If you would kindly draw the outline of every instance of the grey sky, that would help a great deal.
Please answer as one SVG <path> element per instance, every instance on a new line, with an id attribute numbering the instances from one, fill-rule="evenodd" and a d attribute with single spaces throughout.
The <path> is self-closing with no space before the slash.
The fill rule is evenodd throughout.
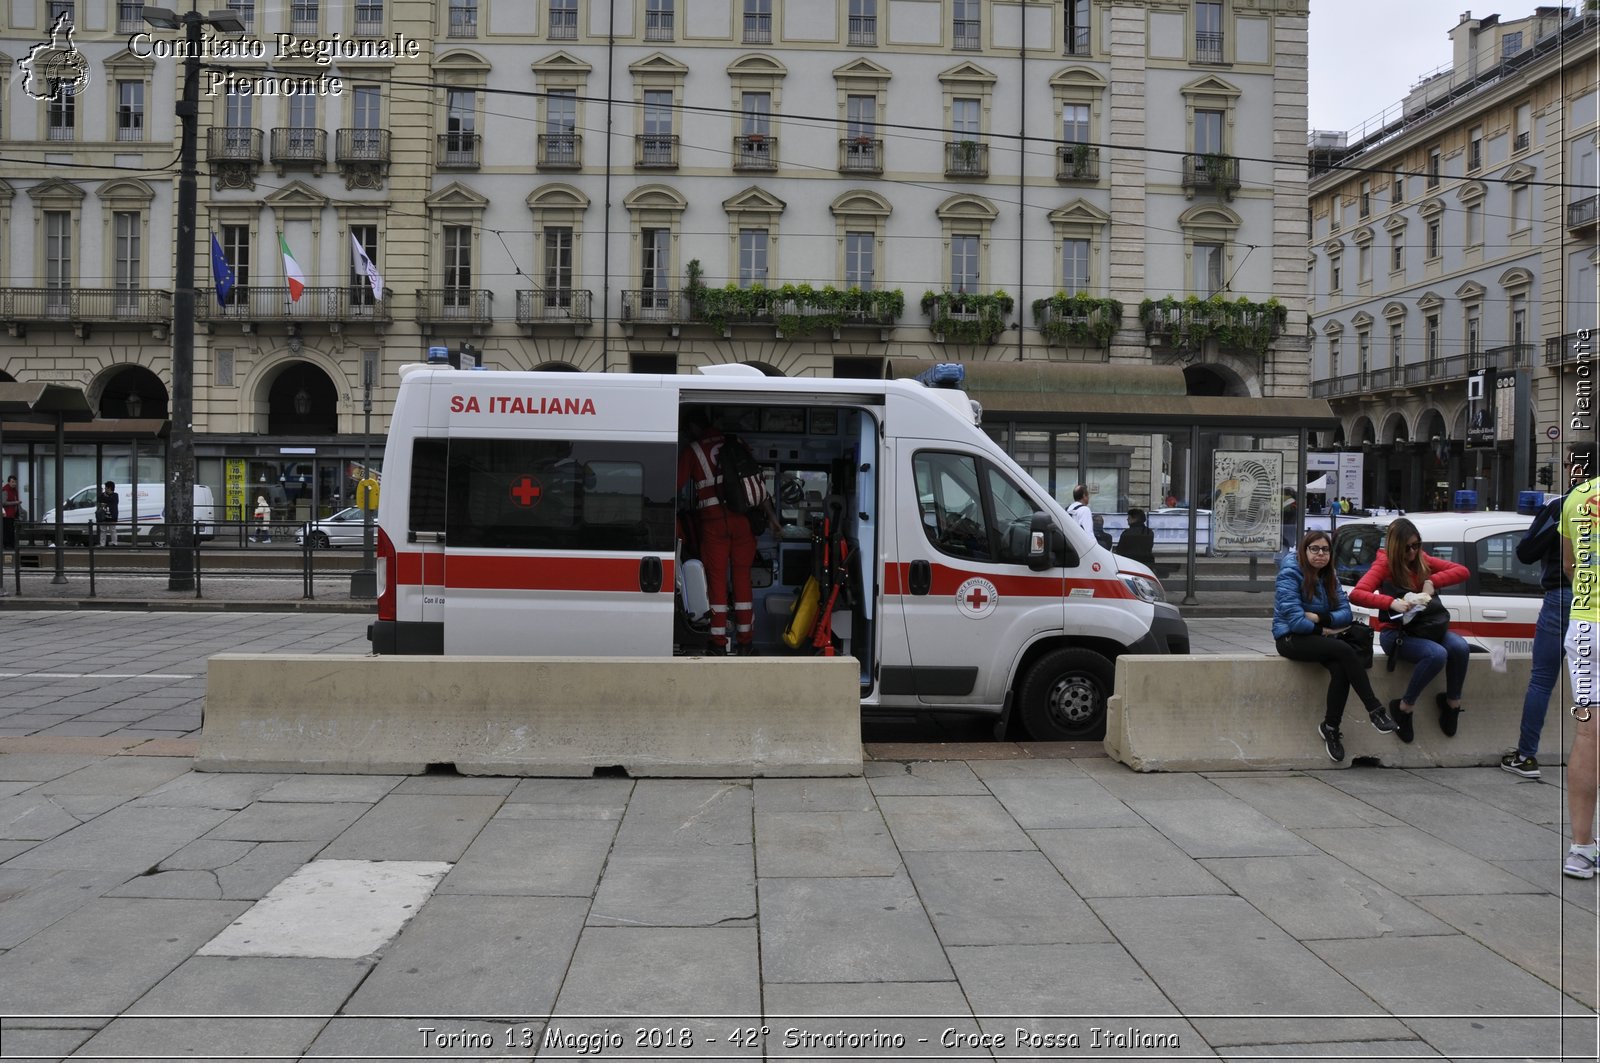
<path id="1" fill-rule="evenodd" d="M 1309 128 L 1316 130 L 1352 131 L 1387 108 L 1396 107 L 1418 79 L 1452 60 L 1448 33 L 1470 8 L 1478 18 L 1497 13 L 1508 20 L 1532 15 L 1535 0 L 1476 0 L 1480 6 L 1472 7 L 1473 0 L 1311 0 L 1309 35 Z"/>

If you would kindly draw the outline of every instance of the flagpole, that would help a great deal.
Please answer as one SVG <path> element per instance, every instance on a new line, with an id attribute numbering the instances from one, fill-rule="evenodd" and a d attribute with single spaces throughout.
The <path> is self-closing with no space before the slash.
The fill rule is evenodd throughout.
<path id="1" fill-rule="evenodd" d="M 187 47 L 181 103 L 175 108 L 181 123 L 180 167 L 177 194 L 177 252 L 174 299 L 172 388 L 167 505 L 171 517 L 167 530 L 169 549 L 169 591 L 185 591 L 194 589 L 193 500 L 196 465 L 193 431 L 194 337 L 196 307 L 194 265 L 197 206 L 199 77 L 203 19 L 193 10 L 183 17 Z"/>

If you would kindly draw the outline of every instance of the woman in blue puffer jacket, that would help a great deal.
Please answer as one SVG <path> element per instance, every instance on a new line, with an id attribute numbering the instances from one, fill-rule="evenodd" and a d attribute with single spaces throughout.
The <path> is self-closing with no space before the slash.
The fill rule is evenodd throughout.
<path id="1" fill-rule="evenodd" d="M 1344 755 L 1340 725 L 1348 693 L 1353 686 L 1379 732 L 1390 733 L 1397 727 L 1372 689 L 1366 669 L 1351 645 L 1334 636 L 1354 620 L 1349 602 L 1336 577 L 1332 560 L 1332 545 L 1327 531 L 1311 530 L 1305 533 L 1296 550 L 1285 555 L 1277 575 L 1272 632 L 1278 654 L 1288 659 L 1318 663 L 1330 672 L 1325 718 L 1317 727 L 1330 759 L 1342 763 Z"/>

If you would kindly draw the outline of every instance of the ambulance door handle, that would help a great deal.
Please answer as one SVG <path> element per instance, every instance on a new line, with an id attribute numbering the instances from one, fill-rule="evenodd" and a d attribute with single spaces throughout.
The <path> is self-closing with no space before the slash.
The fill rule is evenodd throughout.
<path id="1" fill-rule="evenodd" d="M 661 590 L 663 582 L 663 566 L 660 557 L 646 556 L 641 559 L 639 569 L 639 583 L 640 589 L 643 593 L 652 594 L 657 593 Z"/>
<path id="2" fill-rule="evenodd" d="M 928 594 L 931 589 L 931 567 L 928 561 L 919 559 L 910 562 L 908 579 L 910 594 L 919 596 Z"/>

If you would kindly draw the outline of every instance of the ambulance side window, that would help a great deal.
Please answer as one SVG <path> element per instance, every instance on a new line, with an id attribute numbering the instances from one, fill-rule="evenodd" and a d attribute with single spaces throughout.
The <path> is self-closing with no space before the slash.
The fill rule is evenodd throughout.
<path id="1" fill-rule="evenodd" d="M 447 541 L 454 547 L 541 550 L 670 552 L 674 545 L 673 500 L 676 464 L 676 448 L 669 443 L 533 439 L 457 439 L 451 439 L 448 464 Z"/>
<path id="2" fill-rule="evenodd" d="M 446 439 L 414 439 L 411 474 L 409 507 L 411 532 L 443 533 L 446 526 L 446 481 L 448 446 Z"/>
<path id="3" fill-rule="evenodd" d="M 998 533 L 998 560 L 1003 563 L 1025 564 L 1029 561 L 1028 552 L 1030 543 L 1032 518 L 1036 507 L 1031 499 L 994 466 L 985 464 L 993 513 L 993 524 Z"/>
<path id="4" fill-rule="evenodd" d="M 992 561 L 989 530 L 985 516 L 977 460 L 970 455 L 924 451 L 913 456 L 913 470 L 924 533 L 932 545 L 942 553 L 972 560 Z"/>

